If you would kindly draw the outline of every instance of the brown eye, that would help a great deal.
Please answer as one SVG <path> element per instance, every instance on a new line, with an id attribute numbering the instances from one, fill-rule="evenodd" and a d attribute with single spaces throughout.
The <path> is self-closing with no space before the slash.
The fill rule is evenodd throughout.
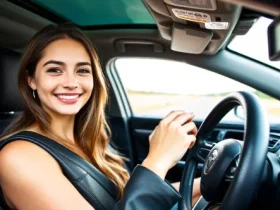
<path id="1" fill-rule="evenodd" d="M 62 73 L 62 71 L 58 68 L 51 68 L 47 70 L 47 72 L 52 73 Z"/>
<path id="2" fill-rule="evenodd" d="M 90 70 L 86 69 L 80 69 L 76 72 L 83 74 L 89 74 L 90 72 Z"/>

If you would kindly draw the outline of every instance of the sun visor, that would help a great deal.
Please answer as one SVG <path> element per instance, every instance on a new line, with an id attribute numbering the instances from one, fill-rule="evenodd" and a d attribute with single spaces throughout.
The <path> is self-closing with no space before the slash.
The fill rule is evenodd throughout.
<path id="1" fill-rule="evenodd" d="M 213 35 L 213 32 L 209 30 L 198 29 L 192 28 L 187 27 L 181 24 L 174 23 L 173 26 L 172 32 L 171 49 L 175 51 L 186 53 L 197 54 L 201 54 L 207 46 L 209 43 Z"/>
<path id="2" fill-rule="evenodd" d="M 247 17 L 245 18 L 241 16 L 242 8 L 241 6 L 215 0 L 154 0 L 142 0 L 155 20 L 160 34 L 163 38 L 171 42 L 171 49 L 175 51 L 194 54 L 214 54 L 226 44 L 231 36 L 232 35 L 243 35 L 249 30 L 255 21 L 256 17 Z"/>

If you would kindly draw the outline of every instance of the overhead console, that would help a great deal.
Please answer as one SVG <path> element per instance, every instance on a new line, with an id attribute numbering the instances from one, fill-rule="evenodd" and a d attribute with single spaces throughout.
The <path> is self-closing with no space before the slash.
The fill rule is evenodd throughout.
<path id="1" fill-rule="evenodd" d="M 255 17 L 240 19 L 242 10 L 241 6 L 234 5 L 227 3 L 214 0 L 142 0 L 154 18 L 157 24 L 160 33 L 163 38 L 171 41 L 171 49 L 174 51 L 193 54 L 215 54 L 228 40 L 231 34 L 238 35 L 244 35 L 252 26 L 256 19 Z"/>

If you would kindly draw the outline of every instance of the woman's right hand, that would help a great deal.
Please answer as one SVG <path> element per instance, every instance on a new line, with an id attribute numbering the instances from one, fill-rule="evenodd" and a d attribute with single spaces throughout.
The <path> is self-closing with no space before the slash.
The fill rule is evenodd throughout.
<path id="1" fill-rule="evenodd" d="M 184 155 L 189 148 L 195 143 L 197 130 L 196 125 L 192 121 L 194 115 L 191 113 L 187 113 L 183 111 L 172 111 L 162 120 L 149 137 L 150 145 L 149 153 L 147 157 L 141 164 L 151 170 L 162 178 L 164 178 L 168 170 L 174 166 Z"/>

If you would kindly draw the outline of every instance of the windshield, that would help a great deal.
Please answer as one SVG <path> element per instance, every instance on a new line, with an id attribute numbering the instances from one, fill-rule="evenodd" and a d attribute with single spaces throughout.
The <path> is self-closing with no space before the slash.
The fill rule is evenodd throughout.
<path id="1" fill-rule="evenodd" d="M 268 48 L 267 29 L 272 20 L 264 17 L 262 17 L 258 19 L 258 20 L 247 33 L 246 35 L 238 36 L 235 37 L 228 46 L 229 49 L 236 52 L 248 57 L 249 57 L 258 61 L 279 69 L 280 69 L 280 61 L 274 62 L 276 61 L 270 61 L 268 55 Z"/>
<path id="2" fill-rule="evenodd" d="M 154 20 L 142 2 L 138 0 L 80 0 L 73 1 L 65 0 L 33 0 L 34 3 L 50 12 L 54 13 L 63 18 L 71 21 L 81 26 L 90 26 L 124 24 L 155 24 Z"/>

